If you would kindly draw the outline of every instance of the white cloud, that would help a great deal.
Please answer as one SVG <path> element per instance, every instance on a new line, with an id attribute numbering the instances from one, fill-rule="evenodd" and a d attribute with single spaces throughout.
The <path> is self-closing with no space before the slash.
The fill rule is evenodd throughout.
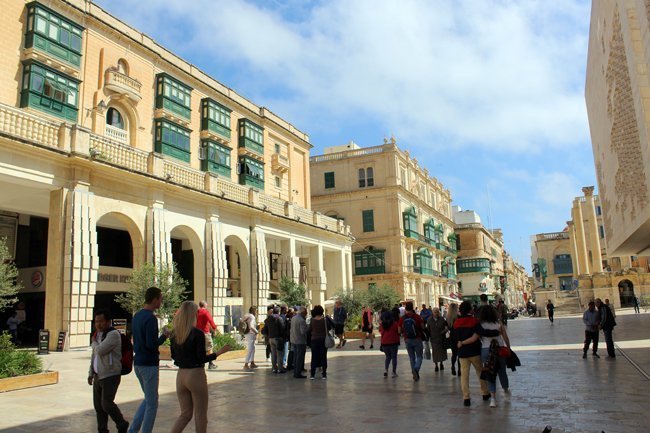
<path id="1" fill-rule="evenodd" d="M 432 2 L 423 0 L 383 1 L 362 0 L 356 1 L 335 0 L 319 3 L 299 16 L 288 17 L 292 3 L 256 4 L 239 0 L 220 1 L 206 0 L 142 0 L 135 4 L 127 0 L 100 1 L 128 21 L 147 27 L 164 26 L 171 15 L 186 23 L 186 41 L 178 41 L 179 47 L 190 42 L 192 51 L 204 51 L 207 56 L 241 62 L 259 80 L 269 80 L 284 90 L 281 96 L 262 97 L 285 110 L 284 115 L 304 129 L 318 128 L 319 119 L 326 117 L 329 124 L 354 116 L 381 119 L 386 129 L 414 146 L 476 146 L 519 152 L 571 146 L 589 139 L 581 83 L 577 78 L 583 70 L 566 70 L 586 53 L 586 33 L 574 30 L 588 26 L 588 2 L 576 0 L 481 1 L 463 0 Z"/>

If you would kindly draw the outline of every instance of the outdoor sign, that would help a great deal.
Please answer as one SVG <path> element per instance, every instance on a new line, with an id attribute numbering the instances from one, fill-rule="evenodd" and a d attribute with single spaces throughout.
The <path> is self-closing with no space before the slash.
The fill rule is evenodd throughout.
<path id="1" fill-rule="evenodd" d="M 49 339 L 50 333 L 48 329 L 41 329 L 39 331 L 38 354 L 41 355 L 45 354 L 49 354 Z"/>
<path id="2" fill-rule="evenodd" d="M 60 331 L 58 336 L 57 347 L 57 352 L 62 352 L 64 349 L 66 336 L 66 332 L 64 331 Z"/>
<path id="3" fill-rule="evenodd" d="M 113 328 L 114 328 L 120 332 L 121 334 L 126 335 L 127 327 L 127 319 L 113 319 Z"/>

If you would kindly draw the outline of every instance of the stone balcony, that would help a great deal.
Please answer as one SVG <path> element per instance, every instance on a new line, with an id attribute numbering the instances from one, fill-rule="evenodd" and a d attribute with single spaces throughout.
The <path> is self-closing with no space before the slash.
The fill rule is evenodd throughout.
<path id="1" fill-rule="evenodd" d="M 255 189 L 232 182 L 212 173 L 202 171 L 168 159 L 157 153 L 134 148 L 117 140 L 95 134 L 88 130 L 77 125 L 54 122 L 5 104 L 0 104 L 0 134 L 9 138 L 13 138 L 27 146 L 32 145 L 84 158 L 96 163 L 147 175 L 169 184 L 201 192 L 226 201 L 255 208 L 259 211 L 286 218 L 335 233 L 350 237 L 350 227 L 338 220 L 267 195 Z"/>
<path id="2" fill-rule="evenodd" d="M 111 91 L 127 97 L 137 104 L 141 99 L 141 89 L 142 85 L 141 82 L 124 74 L 119 72 L 116 69 L 110 68 L 106 70 L 105 79 L 105 88 Z"/>
<path id="3" fill-rule="evenodd" d="M 277 172 L 283 173 L 288 171 L 290 167 L 288 158 L 285 156 L 280 154 L 274 153 L 272 156 L 272 169 Z"/>

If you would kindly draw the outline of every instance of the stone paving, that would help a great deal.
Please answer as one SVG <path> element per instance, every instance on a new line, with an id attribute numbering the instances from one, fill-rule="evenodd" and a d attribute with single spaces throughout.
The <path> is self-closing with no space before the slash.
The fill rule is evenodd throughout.
<path id="1" fill-rule="evenodd" d="M 271 375 L 267 363 L 261 362 L 262 368 L 252 373 L 241 371 L 242 360 L 220 361 L 218 371 L 208 373 L 210 400 L 208 431 L 213 432 L 370 432 L 435 431 L 480 433 L 485 432 L 541 433 L 546 424 L 550 424 L 555 432 L 650 432 L 650 381 L 620 353 L 616 360 L 608 360 L 601 333 L 601 359 L 581 358 L 582 325 L 579 317 L 559 317 L 552 326 L 545 318 L 519 319 L 510 322 L 509 331 L 513 345 L 523 364 L 517 371 L 509 373 L 512 393 L 508 400 L 499 393 L 498 408 L 490 408 L 481 399 L 476 377 L 472 376 L 472 407 L 463 407 L 458 378 L 451 375 L 449 369 L 435 373 L 430 362 L 424 364 L 421 382 L 413 383 L 405 350 L 400 350 L 398 379 L 383 379 L 383 355 L 378 351 L 360 351 L 354 341 L 341 350 L 331 350 L 327 381 L 294 380 L 290 375 Z M 45 363 L 60 372 L 60 384 L 0 394 L 0 432 L 94 432 L 96 428 L 90 387 L 85 383 L 90 351 L 74 351 L 44 356 Z M 621 349 L 645 371 L 650 373 L 650 314 L 636 315 L 618 311 L 615 340 Z M 161 370 L 160 403 L 155 432 L 167 432 L 179 412 L 174 390 L 175 370 Z M 127 419 L 131 418 L 142 396 L 136 378 L 133 374 L 123 377 L 117 400 Z M 258 346 L 257 359 L 263 362 L 264 347 Z M 186 431 L 195 432 L 191 422 Z"/>

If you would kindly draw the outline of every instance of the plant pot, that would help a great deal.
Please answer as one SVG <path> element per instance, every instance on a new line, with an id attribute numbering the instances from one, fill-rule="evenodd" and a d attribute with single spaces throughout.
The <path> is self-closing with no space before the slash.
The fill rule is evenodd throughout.
<path id="1" fill-rule="evenodd" d="M 34 387 L 54 384 L 58 383 L 59 372 L 55 371 L 47 372 L 30 375 L 27 375 L 0 379 L 0 392 L 5 392 L 28 388 Z"/>
<path id="2" fill-rule="evenodd" d="M 345 335 L 346 339 L 361 339 L 365 333 L 361 331 L 345 331 Z"/>
<path id="3" fill-rule="evenodd" d="M 168 361 L 172 359 L 171 356 L 171 347 L 167 345 L 163 345 L 159 346 L 159 359 Z"/>

